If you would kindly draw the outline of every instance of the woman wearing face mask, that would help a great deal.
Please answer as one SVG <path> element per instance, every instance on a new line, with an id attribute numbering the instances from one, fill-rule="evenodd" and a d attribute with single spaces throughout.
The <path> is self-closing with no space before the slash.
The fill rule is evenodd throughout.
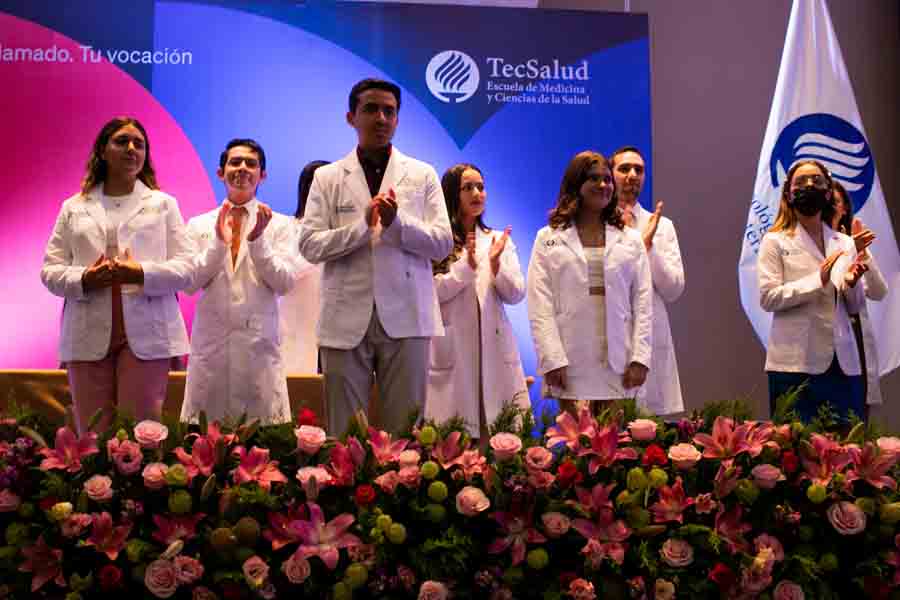
<path id="1" fill-rule="evenodd" d="M 191 248 L 176 200 L 159 190 L 151 160 L 149 139 L 143 126 L 134 118 L 118 117 L 104 125 L 94 143 L 80 192 L 64 202 L 46 248 L 41 277 L 50 292 L 65 299 L 60 344 L 60 359 L 67 364 L 77 429 L 83 434 L 92 416 L 100 409 L 108 410 L 114 408 L 137 419 L 159 419 L 166 394 L 170 358 L 189 353 L 187 334 L 175 292 L 187 288 L 192 282 Z M 108 411 L 101 424 L 108 422 Z"/>
<path id="2" fill-rule="evenodd" d="M 530 407 L 524 374 L 514 334 L 503 305 L 521 303 L 525 294 L 525 285 L 515 246 L 510 237 L 510 226 L 501 235 L 487 227 L 483 220 L 487 197 L 482 171 L 472 164 L 457 164 L 444 174 L 441 182 L 454 237 L 454 251 L 444 260 L 434 266 L 435 282 L 446 335 L 431 338 L 431 354 L 426 403 L 426 417 L 440 422 L 457 415 L 463 417 L 473 438 L 486 438 L 488 425 L 494 422 L 504 403 L 514 401 L 524 408 Z"/>
<path id="3" fill-rule="evenodd" d="M 888 287 L 869 246 L 875 238 L 874 233 L 864 225 L 860 219 L 855 218 L 852 201 L 844 186 L 835 180 L 833 184 L 832 202 L 823 210 L 823 220 L 830 225 L 833 230 L 847 234 L 852 233 L 852 237 L 862 262 L 868 266 L 868 271 L 863 275 L 862 284 L 866 301 L 860 309 L 857 335 L 866 374 L 866 408 L 871 405 L 882 404 L 878 356 L 875 341 L 875 334 L 868 316 L 867 305 L 868 301 L 880 301 L 887 295 Z"/>
<path id="4" fill-rule="evenodd" d="M 776 399 L 803 384 L 794 409 L 806 423 L 816 416 L 820 407 L 827 403 L 846 421 L 851 411 L 862 418 L 864 396 L 860 360 L 849 316 L 859 312 L 864 302 L 862 286 L 857 286 L 858 281 L 868 269 L 849 236 L 836 232 L 823 222 L 822 211 L 831 201 L 832 179 L 824 166 L 815 160 L 804 160 L 793 165 L 788 172 L 782 188 L 780 207 L 774 226 L 763 238 L 758 256 L 758 274 L 761 308 L 774 314 L 767 349 L 766 368 L 769 380 L 770 408 L 774 413 Z"/>
<path id="5" fill-rule="evenodd" d="M 578 154 L 570 162 L 563 177 L 556 207 L 550 212 L 549 225 L 537 232 L 528 271 L 528 312 L 538 360 L 538 373 L 544 376 L 544 395 L 559 399 L 562 409 L 574 411 L 576 400 L 603 401 L 625 398 L 645 382 L 651 353 L 652 307 L 652 284 L 649 263 L 641 235 L 635 229 L 625 228 L 617 203 L 612 176 L 605 157 L 595 152 L 586 151 Z M 603 402 L 594 402 L 595 410 L 603 407 Z"/>

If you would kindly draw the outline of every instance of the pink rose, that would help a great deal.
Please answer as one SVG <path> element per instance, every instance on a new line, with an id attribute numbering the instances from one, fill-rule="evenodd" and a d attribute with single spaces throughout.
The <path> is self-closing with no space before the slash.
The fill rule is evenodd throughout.
<path id="1" fill-rule="evenodd" d="M 399 476 L 396 470 L 390 470 L 379 476 L 374 479 L 374 483 L 380 487 L 385 492 L 389 494 L 393 494 L 397 486 L 400 482 Z"/>
<path id="2" fill-rule="evenodd" d="M 193 591 L 192 600 L 219 600 L 217 595 L 213 591 L 208 588 L 204 586 L 197 586 Z"/>
<path id="3" fill-rule="evenodd" d="M 854 535 L 863 531 L 866 526 L 866 514 L 856 504 L 846 501 L 841 501 L 835 503 L 827 509 L 827 516 L 829 521 L 838 533 L 842 535 Z"/>
<path id="4" fill-rule="evenodd" d="M 158 559 L 150 563 L 146 569 L 144 579 L 145 584 L 149 591 L 159 598 L 168 598 L 175 594 L 178 584 L 176 577 L 176 569 L 171 561 L 162 559 Z"/>
<path id="5" fill-rule="evenodd" d="M 879 437 L 876 442 L 877 445 L 882 452 L 888 452 L 894 454 L 900 454 L 900 438 L 894 437 Z"/>
<path id="6" fill-rule="evenodd" d="M 410 489 L 417 489 L 420 477 L 420 469 L 416 466 L 408 466 L 400 469 L 398 475 L 399 482 Z"/>
<path id="7" fill-rule="evenodd" d="M 303 425 L 294 431 L 297 441 L 298 449 L 303 453 L 311 456 L 318 452 L 326 440 L 326 432 L 320 427 L 309 425 Z"/>
<path id="8" fill-rule="evenodd" d="M 776 586 L 774 590 L 774 600 L 804 600 L 805 596 L 801 586 L 789 580 L 781 580 Z"/>
<path id="9" fill-rule="evenodd" d="M 421 455 L 418 451 L 410 449 L 411 450 L 405 450 L 399 454 L 398 460 L 400 468 L 418 466 L 421 459 Z"/>
<path id="10" fill-rule="evenodd" d="M 699 494 L 695 499 L 694 507 L 696 512 L 699 514 L 708 514 L 717 508 L 717 503 L 711 493 Z"/>
<path id="11" fill-rule="evenodd" d="M 418 598 L 418 600 L 446 600 L 448 593 L 446 586 L 442 583 L 430 580 L 424 582 L 420 588 Z"/>
<path id="12" fill-rule="evenodd" d="M 503 432 L 495 435 L 490 439 L 490 445 L 497 461 L 505 461 L 510 460 L 515 457 L 522 447 L 522 443 L 520 438 L 513 434 Z"/>
<path id="13" fill-rule="evenodd" d="M 551 472 L 534 470 L 528 474 L 528 484 L 537 490 L 548 490 L 555 480 L 555 476 Z"/>
<path id="14" fill-rule="evenodd" d="M 773 489 L 776 485 L 778 481 L 784 481 L 785 477 L 781 470 L 770 464 L 760 464 L 753 468 L 751 472 L 754 482 L 759 488 L 769 490 Z"/>
<path id="15" fill-rule="evenodd" d="M 163 441 L 167 439 L 168 435 L 168 428 L 160 423 L 152 420 L 145 420 L 138 423 L 134 428 L 134 434 L 135 438 L 140 445 L 145 448 L 152 449 L 158 448 Z"/>
<path id="16" fill-rule="evenodd" d="M 325 469 L 321 467 L 303 467 L 297 471 L 295 478 L 304 486 L 306 486 L 310 478 L 314 477 L 319 485 L 322 486 L 329 484 L 333 481 L 331 474 Z"/>
<path id="17" fill-rule="evenodd" d="M 535 446 L 530 448 L 526 451 L 525 460 L 527 468 L 534 470 L 543 470 L 548 468 L 552 465 L 554 457 L 550 451 L 541 446 Z"/>
<path id="18" fill-rule="evenodd" d="M 3 489 L 0 493 L 0 512 L 11 512 L 16 511 L 21 503 L 21 498 L 17 495 L 7 489 Z"/>
<path id="19" fill-rule="evenodd" d="M 201 578 L 204 572 L 204 568 L 200 561 L 188 556 L 180 555 L 175 557 L 173 563 L 175 570 L 176 581 L 180 584 L 192 584 Z"/>
<path id="20" fill-rule="evenodd" d="M 552 538 L 558 538 L 566 534 L 569 530 L 571 526 L 571 520 L 564 514 L 557 512 L 548 512 L 541 515 L 541 519 L 545 532 Z"/>
<path id="21" fill-rule="evenodd" d="M 143 460 L 143 456 L 140 445 L 130 440 L 120 442 L 115 438 L 111 438 L 107 444 L 107 449 L 110 457 L 114 461 L 119 472 L 124 475 L 131 475 L 139 471 Z"/>
<path id="22" fill-rule="evenodd" d="M 761 552 L 765 548 L 771 550 L 773 560 L 777 562 L 783 561 L 785 558 L 784 550 L 782 545 L 778 539 L 773 536 L 766 534 L 761 534 L 754 539 L 754 545 L 757 552 Z"/>
<path id="23" fill-rule="evenodd" d="M 92 518 L 91 515 L 83 513 L 72 513 L 66 520 L 61 523 L 61 531 L 64 537 L 76 537 L 82 533 L 92 522 Z"/>
<path id="24" fill-rule="evenodd" d="M 246 560 L 243 564 L 242 568 L 245 579 L 250 587 L 255 589 L 262 587 L 268 578 L 269 568 L 263 559 L 255 555 Z"/>
<path id="25" fill-rule="evenodd" d="M 145 487 L 152 490 L 159 490 L 166 486 L 166 474 L 169 468 L 166 464 L 157 462 L 155 463 L 151 463 L 145 466 L 142 472 Z"/>
<path id="26" fill-rule="evenodd" d="M 585 579 L 577 578 L 570 583 L 568 593 L 575 600 L 595 600 L 596 596 L 593 584 L 586 580 Z"/>
<path id="27" fill-rule="evenodd" d="M 694 554 L 693 548 L 687 541 L 677 538 L 669 538 L 663 544 L 661 548 L 660 553 L 664 561 L 670 566 L 676 568 L 684 567 L 689 565 L 693 562 Z"/>
<path id="28" fill-rule="evenodd" d="M 111 499 L 113 496 L 112 481 L 109 477 L 101 475 L 94 475 L 84 483 L 83 487 L 89 498 L 97 502 L 104 502 Z"/>
<path id="29" fill-rule="evenodd" d="M 307 559 L 296 554 L 292 554 L 287 560 L 282 563 L 281 569 L 285 575 L 292 584 L 301 584 L 311 575 L 311 565 Z"/>
<path id="30" fill-rule="evenodd" d="M 694 467 L 701 458 L 702 454 L 695 446 L 689 443 L 680 443 L 669 447 L 668 456 L 675 467 L 681 470 L 686 470 Z"/>
<path id="31" fill-rule="evenodd" d="M 636 419 L 628 424 L 629 431 L 633 439 L 637 441 L 649 441 L 655 439 L 657 430 L 657 424 L 655 421 L 648 419 Z"/>
<path id="32" fill-rule="evenodd" d="M 480 488 L 472 486 L 466 486 L 460 490 L 456 496 L 456 505 L 457 511 L 466 516 L 474 516 L 486 510 L 490 507 L 490 501 Z"/>

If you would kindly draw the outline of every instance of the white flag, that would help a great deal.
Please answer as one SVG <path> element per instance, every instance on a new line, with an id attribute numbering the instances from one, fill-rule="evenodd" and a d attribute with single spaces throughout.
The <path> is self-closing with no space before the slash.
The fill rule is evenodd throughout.
<path id="1" fill-rule="evenodd" d="M 770 115 L 762 148 L 738 269 L 742 305 L 762 343 L 767 343 L 772 317 L 760 308 L 756 265 L 759 246 L 765 232 L 772 226 L 779 207 L 781 187 L 788 169 L 797 159 L 812 158 L 825 164 L 834 178 L 842 183 L 852 198 L 857 216 L 878 236 L 871 249 L 890 289 L 887 297 L 879 302 L 868 301 L 868 311 L 875 331 L 880 370 L 883 376 L 900 364 L 900 256 L 880 183 L 833 26 L 824 0 L 794 0 Z"/>

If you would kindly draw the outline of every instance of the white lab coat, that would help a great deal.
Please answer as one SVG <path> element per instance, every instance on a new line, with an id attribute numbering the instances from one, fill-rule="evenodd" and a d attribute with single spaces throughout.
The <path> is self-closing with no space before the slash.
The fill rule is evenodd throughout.
<path id="1" fill-rule="evenodd" d="M 655 414 L 664 415 L 683 411 L 684 407 L 675 351 L 666 304 L 676 301 L 683 292 L 685 283 L 684 272 L 677 236 L 672 221 L 663 215 L 659 221 L 648 255 L 653 283 L 653 343 L 652 360 L 645 384 L 638 397 L 639 404 Z M 637 232 L 642 232 L 652 214 L 638 204 L 634 212 Z"/>
<path id="2" fill-rule="evenodd" d="M 530 407 L 524 374 L 514 332 L 505 312 L 504 304 L 516 305 L 525 298 L 525 284 L 515 246 L 510 238 L 501 256 L 500 267 L 496 276 L 492 272 L 488 255 L 493 236 L 502 234 L 497 232 L 486 233 L 476 226 L 476 244 L 477 272 L 469 266 L 465 253 L 451 265 L 448 273 L 434 276 L 445 331 L 445 335 L 432 338 L 425 413 L 427 418 L 443 422 L 456 415 L 463 417 L 472 436 L 479 437 L 479 390 L 483 390 L 486 423 L 491 424 L 496 419 L 504 403 L 514 401 L 524 408 Z"/>
<path id="3" fill-rule="evenodd" d="M 872 405 L 882 404 L 883 400 L 880 387 L 880 366 L 877 354 L 877 348 L 875 334 L 867 309 L 868 300 L 879 301 L 885 298 L 889 290 L 887 283 L 877 264 L 870 248 L 868 252 L 869 257 L 866 261 L 870 269 L 863 276 L 862 281 L 864 292 L 867 301 L 863 303 L 859 314 L 860 316 L 867 370 L 867 404 Z M 886 331 L 881 334 L 886 335 Z"/>
<path id="4" fill-rule="evenodd" d="M 117 230 L 118 245 L 122 252 L 128 247 L 144 272 L 143 286 L 130 286 L 122 296 L 124 326 L 130 349 L 139 359 L 150 360 L 187 354 L 189 348 L 187 334 L 176 296 L 177 291 L 187 288 L 192 280 L 191 247 L 176 200 L 167 194 L 148 188 L 138 180 L 134 186 L 140 197 L 139 204 L 122 222 Z M 41 273 L 41 280 L 51 293 L 65 298 L 58 358 L 63 362 L 100 360 L 108 353 L 112 326 L 112 296 L 110 287 L 85 293 L 82 287 L 82 273 L 106 251 L 108 221 L 101 201 L 102 187 L 96 186 L 87 195 L 77 194 L 64 201 L 47 245 Z"/>
<path id="5" fill-rule="evenodd" d="M 365 220 L 365 212 L 372 199 L 355 149 L 342 159 L 316 170 L 300 230 L 299 249 L 310 263 L 324 263 L 318 336 L 321 347 L 350 350 L 361 342 L 369 325 L 374 304 L 384 330 L 391 338 L 424 337 L 443 334 L 430 261 L 444 259 L 452 249 L 452 236 L 440 182 L 432 166 L 407 156 L 393 148 L 379 191 L 396 190 L 398 213 L 389 228 L 378 226 L 373 234 Z"/>
<path id="6" fill-rule="evenodd" d="M 290 374 L 316 374 L 318 365 L 318 342 L 316 331 L 320 307 L 321 278 L 322 270 L 321 265 L 314 265 L 305 260 L 297 251 L 295 258 L 297 262 L 297 278 L 294 288 L 280 299 L 280 325 L 282 344 L 282 356 L 286 372 Z M 299 229 L 299 220 L 292 219 L 292 228 L 296 236 Z M 297 249 L 296 238 L 292 246 Z"/>
<path id="7" fill-rule="evenodd" d="M 281 356 L 277 297 L 290 291 L 296 280 L 296 251 L 290 218 L 276 213 L 261 236 L 250 243 L 246 238 L 256 224 L 258 201 L 255 197 L 245 205 L 249 212 L 242 225 L 240 249 L 233 267 L 229 247 L 216 236 L 215 225 L 219 208 L 193 218 L 188 222 L 188 230 L 196 246 L 194 291 L 203 290 L 195 311 L 185 395 L 181 415 L 183 421 L 193 420 L 203 409 L 210 420 L 220 420 L 226 416 L 237 417 L 244 413 L 265 423 L 290 422 L 291 414 L 285 372 Z"/>
<path id="8" fill-rule="evenodd" d="M 858 352 L 848 313 L 858 313 L 864 303 L 863 284 L 848 289 L 842 278 L 857 254 L 852 239 L 823 225 L 825 248 L 824 256 L 803 226 L 798 224 L 793 233 L 784 231 L 766 233 L 760 245 L 757 265 L 761 308 L 773 314 L 765 367 L 765 371 L 820 374 L 828 370 L 836 353 L 842 371 L 848 375 L 859 375 L 861 371 Z M 842 248 L 844 253 L 833 266 L 829 283 L 822 285 L 819 267 L 827 256 Z"/>
<path id="9" fill-rule="evenodd" d="M 542 228 L 537 234 L 529 264 L 527 292 L 528 311 L 538 362 L 539 376 L 566 365 L 568 375 L 586 378 L 597 372 L 597 365 L 585 360 L 590 335 L 594 332 L 586 315 L 593 300 L 589 294 L 587 261 L 576 227 L 572 225 L 565 229 Z M 604 256 L 606 323 L 609 368 L 616 374 L 622 374 L 628 364 L 634 361 L 649 367 L 652 353 L 652 283 L 649 262 L 640 234 L 628 227 L 623 232 L 607 224 L 605 231 L 606 241 Z"/>

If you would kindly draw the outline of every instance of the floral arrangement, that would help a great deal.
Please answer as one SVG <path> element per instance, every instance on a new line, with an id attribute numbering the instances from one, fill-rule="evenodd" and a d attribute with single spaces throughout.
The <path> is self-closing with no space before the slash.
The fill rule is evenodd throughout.
<path id="1" fill-rule="evenodd" d="M 292 597 L 335 599 L 417 598 L 421 600 L 460 598 L 563 600 L 709 598 L 821 599 L 850 597 L 895 598 L 900 590 L 900 498 L 897 491 L 900 438 L 874 435 L 860 424 L 842 435 L 794 422 L 763 422 L 707 413 L 669 424 L 640 416 L 627 404 L 596 416 L 561 414 L 534 437 L 532 415 L 509 406 L 495 425 L 483 451 L 472 444 L 460 423 L 427 424 L 396 438 L 357 419 L 342 438 L 330 438 L 307 410 L 292 424 L 262 427 L 252 422 L 183 424 L 117 421 L 107 433 L 78 435 L 65 426 L 43 435 L 36 423 L 24 417 L 0 421 L 0 523 L 4 538 L 0 553 L 0 598 L 100 598 L 126 594 L 142 598 L 238 599 Z"/>

